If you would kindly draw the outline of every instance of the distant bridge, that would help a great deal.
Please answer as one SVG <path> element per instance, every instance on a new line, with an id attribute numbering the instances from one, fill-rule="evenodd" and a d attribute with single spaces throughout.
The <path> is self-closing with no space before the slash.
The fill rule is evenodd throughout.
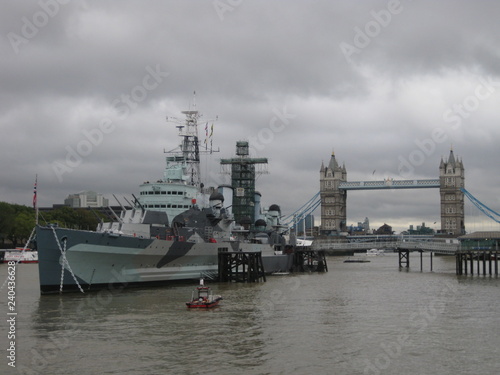
<path id="1" fill-rule="evenodd" d="M 422 241 L 399 239 L 395 241 L 367 242 L 360 242 L 342 243 L 330 241 L 315 240 L 312 245 L 313 250 L 337 251 L 362 250 L 366 250 L 374 248 L 379 249 L 385 249 L 404 250 L 426 252 L 430 252 L 438 254 L 455 255 L 460 247 L 459 243 L 451 243 L 443 242 L 443 240 L 434 240 Z"/>
<path id="2" fill-rule="evenodd" d="M 439 187 L 439 179 L 407 180 L 396 180 L 389 179 L 380 181 L 364 181 L 340 182 L 339 189 L 348 190 L 363 190 L 386 189 L 398 189 L 421 188 L 434 188 Z M 306 216 L 313 213 L 316 208 L 320 206 L 321 202 L 320 192 L 317 192 L 313 197 L 293 213 L 282 218 L 282 224 L 291 227 L 304 222 Z M 500 214 L 484 204 L 480 201 L 464 188 L 460 188 L 461 192 L 484 214 L 496 222 L 500 224 Z"/>

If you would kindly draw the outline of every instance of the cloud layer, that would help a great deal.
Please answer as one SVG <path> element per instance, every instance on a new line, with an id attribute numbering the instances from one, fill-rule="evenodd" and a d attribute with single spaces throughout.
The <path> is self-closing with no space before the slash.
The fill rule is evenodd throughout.
<path id="1" fill-rule="evenodd" d="M 196 106 L 204 115 L 202 122 L 216 118 L 213 141 L 221 151 L 208 156 L 204 172 L 210 185 L 209 171 L 219 171 L 218 159 L 233 156 L 237 140 L 250 140 L 255 156 L 269 157 L 269 174 L 260 176 L 257 183 L 265 205 L 280 204 L 284 213 L 291 213 L 319 191 L 319 168 L 334 151 L 338 160 L 346 165 L 349 180 L 437 178 L 440 160 L 452 149 L 466 167 L 466 188 L 493 209 L 500 207 L 497 191 L 500 178 L 496 164 L 498 159 L 500 82 L 498 5 L 494 2 L 444 1 L 367 1 L 363 2 L 299 1 L 239 1 L 217 0 L 208 2 L 161 1 L 84 1 L 42 0 L 37 3 L 7 2 L 0 16 L 1 43 L 0 72 L 0 151 L 0 201 L 30 205 L 34 176 L 38 173 L 40 206 L 62 203 L 67 195 L 83 190 L 94 190 L 109 196 L 136 193 L 141 182 L 161 177 L 164 165 L 163 151 L 177 146 L 176 130 L 164 117 L 181 117 L 180 111 L 194 107 L 192 91 L 196 91 Z M 422 223 L 439 222 L 439 192 L 435 190 L 407 190 L 391 192 L 348 192 L 348 224 L 370 218 L 373 228 L 386 222 L 399 230 Z M 466 229 L 479 231 L 479 219 L 466 212 Z"/>

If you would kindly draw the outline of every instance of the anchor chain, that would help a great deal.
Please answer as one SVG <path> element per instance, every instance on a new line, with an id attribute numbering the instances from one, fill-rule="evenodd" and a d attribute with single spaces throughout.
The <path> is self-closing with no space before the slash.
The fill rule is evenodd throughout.
<path id="1" fill-rule="evenodd" d="M 69 271 L 74 280 L 78 287 L 81 292 L 84 293 L 84 291 L 73 272 L 69 263 L 66 257 L 66 242 L 65 240 L 64 251 L 63 249 L 58 238 L 54 227 L 52 227 L 52 230 L 59 249 L 61 253 L 62 257 L 62 261 L 61 266 L 62 264 L 61 276 L 60 291 L 62 294 L 63 287 L 64 265 L 66 264 Z"/>

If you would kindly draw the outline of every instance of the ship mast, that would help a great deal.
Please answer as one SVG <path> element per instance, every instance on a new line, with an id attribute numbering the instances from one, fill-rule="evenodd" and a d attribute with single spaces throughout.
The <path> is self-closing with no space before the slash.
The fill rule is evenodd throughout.
<path id="1" fill-rule="evenodd" d="M 218 152 L 218 150 L 214 151 L 211 146 L 209 151 L 206 145 L 204 150 L 200 150 L 200 145 L 198 131 L 198 125 L 201 115 L 196 108 L 195 96 L 193 102 L 192 109 L 180 112 L 185 116 L 183 120 L 173 117 L 167 117 L 168 122 L 175 123 L 182 141 L 179 146 L 173 150 L 163 152 L 173 156 L 167 156 L 167 169 L 182 169 L 182 178 L 179 175 L 178 180 L 183 179 L 181 180 L 185 183 L 203 190 L 203 185 L 201 181 L 200 162 L 200 154 L 205 152 L 207 153 Z M 208 120 L 205 127 L 206 137 L 205 143 L 207 143 L 207 139 L 212 137 L 213 129 L 213 119 L 210 136 L 208 136 Z"/>
<path id="2" fill-rule="evenodd" d="M 186 164 L 186 173 L 190 178 L 190 184 L 196 186 L 200 186 L 201 183 L 200 168 L 199 142 L 198 137 L 198 120 L 200 116 L 197 110 L 190 110 L 181 112 L 186 116 L 185 126 L 179 129 L 180 130 L 179 135 L 183 137 L 181 149 Z"/>
<path id="3" fill-rule="evenodd" d="M 182 120 L 171 117 L 172 118 L 167 117 L 167 121 L 175 123 L 182 141 L 178 147 L 170 151 L 164 151 L 165 154 L 175 155 L 167 158 L 167 164 L 171 166 L 174 164 L 181 165 L 183 172 L 183 179 L 191 185 L 200 187 L 201 183 L 200 168 L 200 159 L 198 133 L 198 120 L 201 116 L 196 110 L 182 111 L 186 118 Z"/>

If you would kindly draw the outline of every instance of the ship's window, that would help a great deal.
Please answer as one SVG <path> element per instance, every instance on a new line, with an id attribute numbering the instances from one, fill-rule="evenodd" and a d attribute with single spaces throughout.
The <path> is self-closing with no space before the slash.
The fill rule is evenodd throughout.
<path id="1" fill-rule="evenodd" d="M 166 208 L 166 205 L 162 204 L 164 205 L 161 205 L 161 208 Z"/>
<path id="2" fill-rule="evenodd" d="M 171 195 L 171 191 L 167 191 L 167 194 L 170 195 Z"/>
<path id="3" fill-rule="evenodd" d="M 171 205 L 169 204 L 168 203 L 167 208 L 171 208 Z"/>
<path id="4" fill-rule="evenodd" d="M 158 195 L 160 194 L 160 191 L 155 191 L 155 194 Z"/>
<path id="5" fill-rule="evenodd" d="M 161 194 L 164 195 L 166 194 L 166 191 L 161 191 Z"/>
<path id="6" fill-rule="evenodd" d="M 155 193 L 153 191 L 149 191 L 148 193 L 149 195 L 153 195 Z"/>
<path id="7" fill-rule="evenodd" d="M 172 208 L 177 208 L 177 205 L 172 205 Z"/>

